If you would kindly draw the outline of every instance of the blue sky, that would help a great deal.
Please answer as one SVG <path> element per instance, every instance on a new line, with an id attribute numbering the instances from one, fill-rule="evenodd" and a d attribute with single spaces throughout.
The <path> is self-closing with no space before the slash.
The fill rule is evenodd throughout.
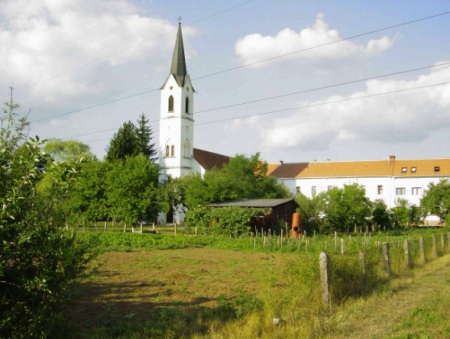
<path id="1" fill-rule="evenodd" d="M 325 1 L 193 1 L 107 0 L 88 2 L 81 0 L 34 0 L 5 0 L 0 3 L 1 98 L 7 100 L 9 86 L 15 86 L 15 98 L 24 114 L 30 111 L 31 135 L 38 134 L 42 138 L 72 138 L 87 143 L 99 157 L 103 157 L 105 148 L 113 134 L 127 120 L 135 121 L 143 111 L 152 122 L 155 140 L 158 141 L 159 89 L 168 75 L 178 19 L 181 15 L 188 70 L 197 92 L 195 99 L 195 147 L 228 155 L 261 153 L 261 157 L 272 163 L 281 160 L 286 162 L 358 160 L 381 160 L 395 154 L 398 159 L 449 158 L 450 105 L 450 14 L 384 30 L 379 29 L 450 11 L 449 1 L 357 1 L 347 2 Z M 354 81 L 424 67 L 430 68 L 364 81 Z M 272 61 L 245 65 L 274 57 Z M 305 50 L 283 57 L 278 56 L 300 50 Z M 353 84 L 333 86 L 347 81 Z M 358 37 L 334 43 L 354 36 Z"/>

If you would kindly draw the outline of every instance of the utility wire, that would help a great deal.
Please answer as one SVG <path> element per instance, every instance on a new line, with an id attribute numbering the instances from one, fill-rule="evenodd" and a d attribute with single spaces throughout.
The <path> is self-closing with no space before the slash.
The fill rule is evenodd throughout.
<path id="1" fill-rule="evenodd" d="M 212 124 L 216 123 L 229 121 L 239 119 L 246 119 L 258 116 L 269 115 L 277 113 L 282 113 L 295 110 L 299 110 L 311 108 L 321 106 L 339 103 L 350 101 L 360 100 L 398 93 L 402 93 L 434 87 L 436 87 L 450 84 L 450 82 L 443 82 L 441 83 L 433 84 L 416 87 L 412 88 L 389 91 L 351 98 L 347 98 L 338 100 L 330 101 L 307 105 L 293 107 L 282 109 L 259 113 L 229 118 L 209 121 L 200 123 L 195 123 L 194 126 L 199 126 Z M 89 142 L 100 141 L 110 139 L 108 138 L 101 138 L 103 139 L 87 140 L 83 142 Z"/>
<path id="2" fill-rule="evenodd" d="M 224 73 L 251 66 L 256 64 L 265 62 L 288 56 L 294 54 L 312 50 L 317 48 L 342 42 L 367 35 L 411 24 L 426 20 L 431 19 L 450 14 L 450 11 L 441 13 L 409 21 L 362 33 L 328 43 L 318 45 L 305 49 L 299 50 L 273 57 L 231 68 L 212 73 L 192 79 L 193 80 L 198 80 L 218 75 Z M 88 106 L 50 117 L 44 118 L 37 120 L 31 122 L 35 123 L 52 119 L 59 117 L 102 106 L 112 103 L 128 99 L 153 92 L 158 91 L 158 88 L 123 97 L 90 106 Z"/>
<path id="3" fill-rule="evenodd" d="M 352 84 L 365 81 L 383 78 L 385 77 L 408 73 L 428 69 L 435 68 L 443 66 L 450 65 L 450 62 L 444 62 L 444 63 L 414 68 L 370 77 L 353 80 L 348 81 L 330 85 L 313 88 L 279 95 L 251 100 L 239 103 L 218 107 L 203 110 L 195 112 L 194 115 L 200 114 L 217 110 L 225 109 L 260 102 L 281 98 L 298 94 L 306 93 Z M 69 139 L 84 136 L 102 133 L 103 132 L 108 132 L 113 130 L 117 130 L 117 128 L 111 128 L 102 130 L 86 133 L 70 136 L 63 139 Z M 159 122 L 159 118 L 155 120 L 149 120 L 149 123 Z"/>

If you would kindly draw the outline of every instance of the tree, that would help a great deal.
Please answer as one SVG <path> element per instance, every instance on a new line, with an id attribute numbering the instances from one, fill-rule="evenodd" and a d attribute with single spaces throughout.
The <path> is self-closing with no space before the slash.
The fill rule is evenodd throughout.
<path id="1" fill-rule="evenodd" d="M 50 139 L 44 145 L 43 149 L 46 154 L 49 154 L 54 161 L 59 162 L 63 161 L 69 163 L 76 163 L 82 158 L 86 160 L 91 160 L 96 157 L 91 153 L 89 145 L 87 145 L 79 141 L 73 140 L 68 140 L 64 141 L 60 139 Z"/>
<path id="2" fill-rule="evenodd" d="M 214 202 L 221 202 L 242 199 L 273 198 L 282 198 L 290 196 L 290 194 L 285 186 L 277 182 L 276 178 L 267 176 L 267 164 L 259 159 L 259 153 L 246 158 L 244 155 L 237 155 L 220 169 L 214 168 L 210 171 L 205 173 L 203 179 L 198 175 L 187 176 L 181 179 L 181 184 L 184 190 L 185 204 L 189 207 L 194 207 Z"/>
<path id="3" fill-rule="evenodd" d="M 346 185 L 342 188 L 334 187 L 325 192 L 318 194 L 313 200 L 316 206 L 316 214 L 319 219 L 318 223 L 320 231 L 325 233 L 335 231 L 347 232 L 353 227 L 366 224 L 368 219 L 371 215 L 371 202 L 365 195 L 365 191 L 354 183 L 353 185 Z"/>
<path id="4" fill-rule="evenodd" d="M 450 210 L 450 181 L 447 179 L 441 179 L 437 184 L 433 183 L 430 183 L 427 190 L 424 193 L 423 197 L 421 201 L 421 205 L 423 209 L 426 214 L 433 214 L 439 216 L 441 220 L 445 220 L 449 214 Z"/>
<path id="5" fill-rule="evenodd" d="M 140 114 L 138 121 L 138 124 L 136 129 L 137 139 L 137 146 L 139 150 L 139 153 L 144 155 L 145 157 L 153 162 L 155 162 L 157 158 L 157 152 L 155 144 L 151 143 L 152 139 L 152 135 L 153 133 L 150 126 L 147 125 L 149 121 L 144 114 Z"/>
<path id="6" fill-rule="evenodd" d="M 36 191 L 36 185 L 42 174 L 38 164 L 42 156 L 42 142 L 36 137 L 27 139 L 24 131 L 27 124 L 26 119 L 19 118 L 15 110 L 19 107 L 13 102 L 12 95 L 10 101 L 6 104 L 0 127 L 0 169 L 2 176 L 0 202 L 1 207 L 0 216 L 0 333 L 5 337 L 46 337 L 48 333 L 60 314 L 60 306 L 71 294 L 70 287 L 72 282 L 81 276 L 93 255 L 90 249 L 91 245 L 77 240 L 76 235 L 64 231 L 59 202 L 66 197 L 76 179 L 77 169 L 66 164 L 50 162 L 46 169 L 54 173 L 54 179 L 45 197 Z"/>
<path id="7" fill-rule="evenodd" d="M 388 208 L 386 204 L 383 200 L 376 200 L 373 204 L 372 219 L 373 223 L 382 229 L 386 229 L 390 228 L 391 224 L 390 219 Z"/>
<path id="8" fill-rule="evenodd" d="M 133 157 L 126 157 L 125 160 L 113 163 L 111 170 L 107 173 L 106 184 L 106 196 L 111 212 L 116 218 L 124 221 L 129 224 L 136 224 L 140 221 L 147 220 L 155 220 L 160 208 L 157 195 L 157 190 L 159 171 L 157 166 L 153 164 L 141 154 Z"/>
<path id="9" fill-rule="evenodd" d="M 112 162 L 116 160 L 124 160 L 127 156 L 129 157 L 137 155 L 140 151 L 138 145 L 138 139 L 135 125 L 130 121 L 124 123 L 114 135 L 109 144 L 107 148 L 106 160 Z"/>

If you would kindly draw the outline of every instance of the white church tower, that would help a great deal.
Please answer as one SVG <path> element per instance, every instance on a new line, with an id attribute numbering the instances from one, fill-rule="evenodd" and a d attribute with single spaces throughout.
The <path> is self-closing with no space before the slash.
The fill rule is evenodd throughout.
<path id="1" fill-rule="evenodd" d="M 159 147 L 160 155 L 159 159 L 160 169 L 160 180 L 165 181 L 168 177 L 177 178 L 192 173 L 194 164 L 193 155 L 193 107 L 194 91 L 191 81 L 187 72 L 182 35 L 181 23 L 179 23 L 175 46 L 172 59 L 170 74 L 161 88 L 161 104 L 159 134 Z"/>

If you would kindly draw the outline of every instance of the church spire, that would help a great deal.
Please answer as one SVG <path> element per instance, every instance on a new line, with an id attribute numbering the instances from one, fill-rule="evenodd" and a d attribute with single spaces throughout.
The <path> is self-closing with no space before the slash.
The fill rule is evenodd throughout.
<path id="1" fill-rule="evenodd" d="M 183 88 L 187 72 L 183 41 L 181 27 L 181 22 L 179 22 L 177 36 L 173 54 L 171 68 L 171 74 L 173 74 L 179 86 Z"/>

